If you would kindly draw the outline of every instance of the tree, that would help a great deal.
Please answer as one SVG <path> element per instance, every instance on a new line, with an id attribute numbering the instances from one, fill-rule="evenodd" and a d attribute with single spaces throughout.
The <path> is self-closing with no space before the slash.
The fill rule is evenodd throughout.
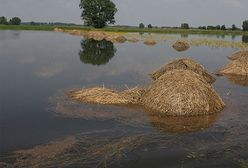
<path id="1" fill-rule="evenodd" d="M 8 23 L 7 18 L 3 16 L 1 17 L 0 18 L 0 24 L 7 25 Z"/>
<path id="2" fill-rule="evenodd" d="M 243 23 L 242 28 L 243 26 L 243 31 L 248 31 L 248 20 L 245 20 Z"/>
<path id="3" fill-rule="evenodd" d="M 21 23 L 21 19 L 17 17 L 12 17 L 14 18 L 10 19 L 9 24 L 12 25 L 20 25 Z"/>
<path id="4" fill-rule="evenodd" d="M 142 23 L 140 23 L 139 26 L 139 28 L 145 28 L 145 25 Z"/>
<path id="5" fill-rule="evenodd" d="M 218 24 L 216 27 L 217 30 L 220 30 L 221 28 L 220 24 L 219 26 Z"/>
<path id="6" fill-rule="evenodd" d="M 226 30 L 226 26 L 224 25 L 222 25 L 221 28 L 221 30 Z"/>
<path id="7" fill-rule="evenodd" d="M 104 40 L 100 41 L 97 41 L 93 39 L 86 39 L 81 41 L 81 46 L 82 50 L 79 51 L 79 54 L 81 62 L 85 64 L 99 65 L 103 65 L 106 64 L 114 57 L 117 50 L 116 49 L 111 41 Z"/>
<path id="8" fill-rule="evenodd" d="M 235 31 L 236 29 L 237 31 L 237 28 L 235 24 L 233 24 L 231 30 Z"/>
<path id="9" fill-rule="evenodd" d="M 181 28 L 184 29 L 189 29 L 189 24 L 187 23 L 183 23 L 182 25 L 181 23 Z"/>
<path id="10" fill-rule="evenodd" d="M 152 28 L 154 27 L 150 24 L 148 24 L 148 28 Z"/>
<path id="11" fill-rule="evenodd" d="M 115 22 L 115 14 L 117 11 L 116 5 L 110 0 L 81 0 L 79 7 L 82 9 L 83 9 L 81 16 L 81 17 L 86 25 L 95 27 L 96 28 L 102 28 L 106 26 L 108 24 L 114 24 Z"/>

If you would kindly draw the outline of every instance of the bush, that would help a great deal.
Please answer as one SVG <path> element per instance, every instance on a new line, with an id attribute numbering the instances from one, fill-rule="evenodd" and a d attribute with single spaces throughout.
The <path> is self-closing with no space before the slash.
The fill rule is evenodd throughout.
<path id="1" fill-rule="evenodd" d="M 148 28 L 152 28 L 154 27 L 150 24 L 149 23 Z"/>

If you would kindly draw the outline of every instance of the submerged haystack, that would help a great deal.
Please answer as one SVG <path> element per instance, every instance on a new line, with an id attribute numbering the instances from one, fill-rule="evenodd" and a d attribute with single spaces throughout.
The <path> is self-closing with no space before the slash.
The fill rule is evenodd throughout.
<path id="1" fill-rule="evenodd" d="M 174 43 L 172 47 L 176 50 L 180 52 L 183 51 L 185 51 L 190 48 L 190 46 L 187 42 L 183 41 L 176 41 L 178 42 Z"/>
<path id="2" fill-rule="evenodd" d="M 167 72 L 175 69 L 182 70 L 190 70 L 200 75 L 209 83 L 214 83 L 216 79 L 208 73 L 202 65 L 190 58 L 180 58 L 172 61 L 162 67 L 158 70 L 151 74 L 151 77 L 155 80 L 156 80 L 161 76 Z"/>
<path id="3" fill-rule="evenodd" d="M 235 75 L 225 75 L 226 78 L 230 81 L 238 85 L 243 86 L 248 86 L 248 74 L 247 76 Z"/>
<path id="4" fill-rule="evenodd" d="M 148 39 L 144 41 L 144 44 L 150 46 L 156 45 L 158 43 L 154 40 L 152 39 Z"/>
<path id="5" fill-rule="evenodd" d="M 82 89 L 77 91 L 73 91 L 70 93 L 70 97 L 75 100 L 77 100 L 86 103 L 91 103 L 107 105 L 123 105 L 134 104 L 138 104 L 142 95 L 145 91 L 145 89 L 136 87 L 131 89 L 125 90 L 121 92 L 120 92 L 105 88 L 95 87 L 96 88 L 92 88 Z"/>
<path id="6" fill-rule="evenodd" d="M 223 75 L 233 75 L 244 76 L 248 76 L 248 56 L 246 52 L 239 52 L 230 57 L 231 60 L 228 65 L 218 72 L 218 74 Z"/>
<path id="7" fill-rule="evenodd" d="M 135 38 L 131 38 L 127 40 L 129 41 L 127 42 L 136 43 L 139 41 L 139 40 Z"/>
<path id="8" fill-rule="evenodd" d="M 219 112 L 224 108 L 224 103 L 220 97 L 215 91 L 211 85 L 200 75 L 190 70 L 171 70 L 166 73 L 156 80 L 154 84 L 150 86 L 146 93 L 142 97 L 141 102 L 145 108 L 158 114 L 164 115 L 175 116 L 187 116 L 204 115 Z"/>

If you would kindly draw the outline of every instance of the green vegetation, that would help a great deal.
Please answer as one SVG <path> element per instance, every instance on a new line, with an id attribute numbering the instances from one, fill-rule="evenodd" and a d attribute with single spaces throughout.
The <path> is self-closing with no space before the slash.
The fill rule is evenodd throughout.
<path id="1" fill-rule="evenodd" d="M 8 23 L 7 18 L 3 16 L 1 17 L 0 18 L 0 25 L 7 25 Z"/>
<path id="2" fill-rule="evenodd" d="M 153 28 L 154 27 L 150 24 L 149 23 L 147 27 L 149 28 Z"/>
<path id="3" fill-rule="evenodd" d="M 20 25 L 21 23 L 21 19 L 19 17 L 15 17 L 11 19 L 10 18 L 9 24 L 12 25 Z"/>
<path id="4" fill-rule="evenodd" d="M 145 28 L 145 25 L 142 23 L 140 23 L 139 26 L 139 28 Z"/>
<path id="5" fill-rule="evenodd" d="M 90 26 L 92 26 L 96 28 L 102 28 L 106 26 L 107 24 L 111 24 L 115 23 L 115 17 L 114 19 L 115 14 L 117 11 L 117 9 L 114 3 L 110 0 L 81 0 L 80 7 L 82 9 L 83 9 L 81 16 L 81 17 L 84 21 L 85 25 Z"/>
<path id="6" fill-rule="evenodd" d="M 0 30 L 38 30 L 49 31 L 53 31 L 55 27 L 63 29 L 68 29 L 87 30 L 85 31 L 92 30 L 96 31 L 98 30 L 116 32 L 128 32 L 147 33 L 161 33 L 170 34 L 168 33 L 177 34 L 204 34 L 223 35 L 248 35 L 248 31 L 244 31 L 238 30 L 234 31 L 230 30 L 216 30 L 196 29 L 191 29 L 161 28 L 141 28 L 137 27 L 121 26 L 109 26 L 102 29 L 97 29 L 92 27 L 86 26 L 58 26 L 44 25 L 40 26 L 32 25 L 0 25 Z"/>
<path id="7" fill-rule="evenodd" d="M 242 27 L 243 27 L 243 31 L 248 31 L 248 20 L 246 20 L 245 22 L 244 20 Z"/>
<path id="8" fill-rule="evenodd" d="M 187 23 L 183 23 L 182 25 L 181 23 L 181 28 L 184 29 L 189 29 L 189 24 Z"/>

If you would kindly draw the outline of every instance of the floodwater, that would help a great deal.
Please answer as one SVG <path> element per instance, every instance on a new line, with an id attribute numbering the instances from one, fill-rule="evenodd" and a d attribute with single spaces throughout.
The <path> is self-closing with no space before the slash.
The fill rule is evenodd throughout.
<path id="1" fill-rule="evenodd" d="M 184 52 L 177 52 L 171 47 L 173 40 L 182 38 L 187 39 L 218 39 L 236 43 L 247 43 L 247 37 L 242 36 L 174 35 L 162 35 L 170 37 L 165 41 L 160 41 L 154 46 L 146 46 L 142 42 L 117 44 L 106 41 L 96 41 L 61 33 L 37 31 L 0 31 L 0 163 L 0 167 L 110 167 L 147 168 L 154 167 L 158 168 L 171 167 L 179 168 L 192 167 L 248 167 L 248 94 L 247 79 L 243 79 L 242 82 L 221 77 L 217 77 L 214 87 L 223 99 L 226 105 L 225 109 L 219 114 L 209 116 L 185 118 L 171 117 L 161 119 L 154 116 L 150 116 L 144 111 L 138 107 L 126 107 L 83 104 L 69 100 L 66 96 L 68 90 L 78 88 L 99 86 L 121 90 L 138 86 L 146 86 L 152 82 L 148 74 L 152 72 L 170 60 L 180 57 L 190 57 L 201 63 L 208 71 L 213 73 L 225 66 L 228 62 L 227 56 L 240 49 L 230 47 L 197 45 Z"/>

